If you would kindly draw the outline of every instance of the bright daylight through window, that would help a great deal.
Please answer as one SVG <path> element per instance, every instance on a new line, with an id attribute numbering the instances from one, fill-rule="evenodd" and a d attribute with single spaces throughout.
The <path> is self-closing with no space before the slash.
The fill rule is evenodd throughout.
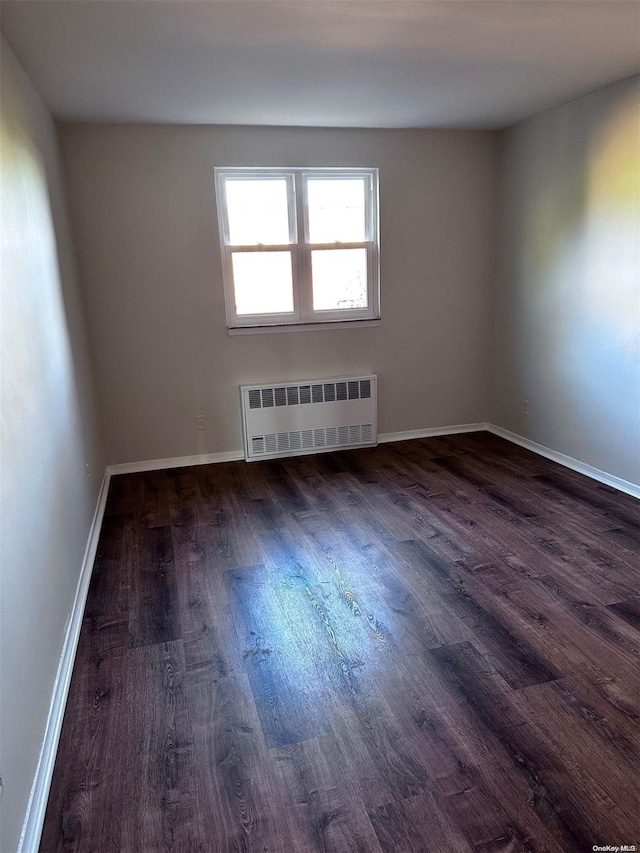
<path id="1" fill-rule="evenodd" d="M 216 168 L 216 189 L 225 285 L 227 324 L 229 328 L 336 322 L 379 318 L 378 270 L 378 169 L 307 169 L 303 170 Z"/>

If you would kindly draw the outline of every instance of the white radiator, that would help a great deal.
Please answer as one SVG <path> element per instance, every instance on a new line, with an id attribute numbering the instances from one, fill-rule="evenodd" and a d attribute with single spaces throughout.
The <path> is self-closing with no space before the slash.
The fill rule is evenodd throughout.
<path id="1" fill-rule="evenodd" d="M 266 385 L 240 386 L 241 394 L 245 455 L 246 461 L 313 453 L 343 448 L 375 445 L 377 441 L 377 376 L 371 375 Z"/>

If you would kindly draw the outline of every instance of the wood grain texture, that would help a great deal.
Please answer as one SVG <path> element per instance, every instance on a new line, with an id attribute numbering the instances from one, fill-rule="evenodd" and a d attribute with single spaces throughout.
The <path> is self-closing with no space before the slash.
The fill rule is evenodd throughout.
<path id="1" fill-rule="evenodd" d="M 479 433 L 253 464 L 231 463 L 113 477 L 86 608 L 41 843 L 43 851 L 221 853 L 582 853 L 599 844 L 638 844 L 640 740 L 638 502 L 489 434 Z"/>

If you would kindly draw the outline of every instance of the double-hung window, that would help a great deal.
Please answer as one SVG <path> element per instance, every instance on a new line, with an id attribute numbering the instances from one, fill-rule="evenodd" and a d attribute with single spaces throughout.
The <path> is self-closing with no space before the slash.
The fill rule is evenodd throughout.
<path id="1" fill-rule="evenodd" d="M 378 268 L 378 169 L 288 169 L 216 168 L 216 191 L 225 287 L 227 325 L 231 328 L 309 324 L 377 319 L 379 315 Z"/>

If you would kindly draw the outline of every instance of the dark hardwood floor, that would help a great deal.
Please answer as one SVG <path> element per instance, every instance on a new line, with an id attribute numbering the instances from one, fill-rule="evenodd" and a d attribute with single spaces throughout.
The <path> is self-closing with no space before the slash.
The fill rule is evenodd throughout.
<path id="1" fill-rule="evenodd" d="M 112 479 L 51 790 L 41 851 L 219 851 L 369 853 L 587 853 L 595 845 L 636 845 L 640 842 L 639 768 L 638 502 L 484 432 L 257 464 L 233 463 L 118 476 Z"/>

